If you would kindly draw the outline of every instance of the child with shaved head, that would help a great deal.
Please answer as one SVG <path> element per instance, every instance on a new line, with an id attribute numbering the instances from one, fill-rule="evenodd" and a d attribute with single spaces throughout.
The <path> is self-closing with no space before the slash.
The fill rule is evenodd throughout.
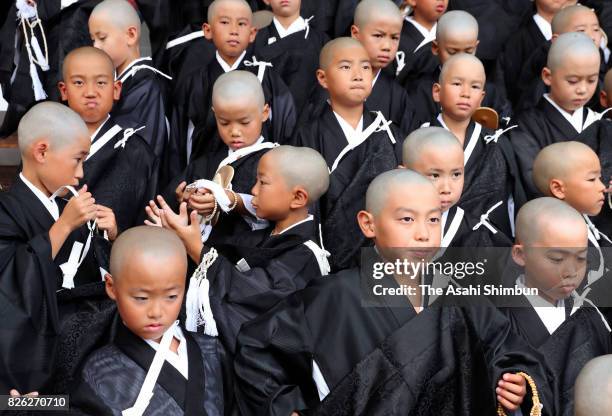
<path id="1" fill-rule="evenodd" d="M 427 73 L 416 73 L 416 78 L 407 78 L 401 82 L 408 92 L 416 107 L 416 118 L 421 123 L 428 122 L 440 112 L 440 105 L 432 95 L 432 86 L 439 80 L 442 66 L 454 55 L 461 53 L 475 55 L 479 42 L 478 37 L 479 33 L 478 22 L 473 16 L 466 12 L 458 10 L 454 10 L 444 14 L 439 20 L 436 30 L 436 38 L 432 43 L 431 51 L 437 57 L 439 65 Z M 486 92 L 480 105 L 495 109 L 503 117 L 511 116 L 512 110 L 502 91 L 498 90 L 493 83 L 483 79 L 482 90 Z"/>
<path id="2" fill-rule="evenodd" d="M 167 98 L 167 81 L 170 77 L 156 69 L 151 57 L 141 57 L 140 51 L 141 29 L 140 17 L 132 5 L 126 0 L 103 0 L 93 10 L 89 19 L 89 32 L 94 46 L 104 51 L 111 57 L 116 73 L 116 79 L 122 83 L 121 95 L 112 111 L 112 115 L 123 128 L 138 129 L 140 134 L 147 142 L 158 158 L 163 156 L 168 138 L 166 114 Z"/>
<path id="3" fill-rule="evenodd" d="M 404 52 L 406 59 L 431 42 L 436 39 L 437 22 L 446 11 L 448 6 L 448 0 L 407 0 L 407 4 L 410 6 L 411 14 L 405 18 L 402 30 L 400 42 L 400 50 Z"/>
<path id="4" fill-rule="evenodd" d="M 396 167 L 401 152 L 400 137 L 388 124 L 382 114 L 371 111 L 366 101 L 371 92 L 373 76 L 371 61 L 367 51 L 360 42 L 352 38 L 342 37 L 329 42 L 322 49 L 317 77 L 321 86 L 328 91 L 330 99 L 321 115 L 301 127 L 296 134 L 295 145 L 310 147 L 320 152 L 326 161 L 331 172 L 329 192 L 322 199 L 316 215 L 322 224 L 324 245 L 332 254 L 332 269 L 339 270 L 354 264 L 354 257 L 365 240 L 353 220 L 357 213 L 364 205 L 364 192 L 371 180 L 379 174 Z"/>
<path id="5" fill-rule="evenodd" d="M 574 391 L 575 402 L 574 413 L 575 416 L 603 416 L 612 413 L 612 355 L 608 354 L 594 359 L 585 366 L 578 377 Z"/>
<path id="6" fill-rule="evenodd" d="M 77 314 L 105 307 L 101 289 L 102 282 L 100 268 L 108 269 L 104 255 L 109 243 L 100 236 L 104 230 L 110 237 L 116 235 L 117 228 L 112 211 L 98 205 L 86 185 L 75 191 L 83 175 L 83 163 L 90 149 L 90 142 L 86 125 L 76 113 L 61 104 L 46 102 L 35 106 L 22 118 L 19 128 L 19 145 L 23 166 L 21 172 L 8 192 L 0 194 L 0 284 L 4 307 L 0 367 L 3 375 L 0 379 L 0 391 L 8 392 L 11 387 L 26 393 L 38 389 L 45 389 L 57 360 L 66 358 L 55 356 L 56 348 L 62 337 L 75 336 L 67 332 L 81 329 L 61 326 Z M 97 231 L 94 222 L 97 218 Z"/>
<path id="7" fill-rule="evenodd" d="M 110 273 L 106 275 L 106 293 L 117 305 L 118 314 L 112 323 L 113 339 L 109 344 L 92 352 L 82 366 L 76 386 L 71 393 L 71 406 L 90 414 L 128 414 L 181 415 L 191 413 L 213 415 L 223 415 L 222 376 L 217 342 L 214 338 L 184 331 L 179 323 L 178 318 L 185 292 L 185 278 L 187 270 L 187 261 L 185 249 L 179 238 L 172 232 L 161 228 L 141 226 L 126 231 L 116 241 L 111 252 Z"/>
<path id="8" fill-rule="evenodd" d="M 482 215 L 489 219 L 507 236 L 513 236 L 514 204 L 520 206 L 525 200 L 517 176 L 513 151 L 503 130 L 492 131 L 471 118 L 481 104 L 485 95 L 484 88 L 486 81 L 485 69 L 479 59 L 470 54 L 461 53 L 450 57 L 442 68 L 438 82 L 433 85 L 433 99 L 441 105 L 442 111 L 428 125 L 444 128 L 455 135 L 464 150 L 465 183 L 459 205 L 467 211 Z"/>
<path id="9" fill-rule="evenodd" d="M 120 123 L 116 117 L 109 114 L 122 89 L 120 81 L 115 81 L 113 65 L 110 57 L 102 50 L 91 47 L 76 48 L 68 54 L 63 64 L 63 80 L 58 84 L 62 98 L 73 110 L 79 114 L 87 126 L 91 147 L 83 165 L 84 173 L 81 183 L 87 184 L 97 201 L 113 211 L 120 231 L 142 223 L 145 217 L 144 207 L 156 193 L 159 163 L 152 150 L 140 134 L 142 130 L 135 134 L 134 130 Z"/>

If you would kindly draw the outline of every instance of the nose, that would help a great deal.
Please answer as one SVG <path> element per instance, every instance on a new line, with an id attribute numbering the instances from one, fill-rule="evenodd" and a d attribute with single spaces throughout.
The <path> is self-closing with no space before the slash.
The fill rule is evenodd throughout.
<path id="1" fill-rule="evenodd" d="M 450 194 L 451 189 L 450 184 L 450 182 L 448 178 L 444 179 L 441 179 L 439 183 L 440 189 L 440 194 L 445 195 Z"/>
<path id="2" fill-rule="evenodd" d="M 259 181 L 257 179 L 256 182 L 251 191 L 252 196 L 256 197 L 258 194 Z"/>
<path id="3" fill-rule="evenodd" d="M 601 178 L 598 178 L 597 180 L 599 187 L 598 185 L 599 192 L 604 192 L 606 188 L 605 184 L 602 182 Z"/>
<path id="4" fill-rule="evenodd" d="M 162 314 L 162 307 L 160 302 L 156 300 L 152 300 L 150 305 L 148 309 L 147 310 L 147 317 L 154 320 L 160 318 Z"/>
<path id="5" fill-rule="evenodd" d="M 94 83 L 90 82 L 86 82 L 85 89 L 85 93 L 87 97 L 95 97 L 96 93 Z"/>
<path id="6" fill-rule="evenodd" d="M 231 136 L 234 137 L 240 137 L 241 135 L 241 131 L 238 125 L 234 124 L 232 127 L 231 132 Z"/>
<path id="7" fill-rule="evenodd" d="M 93 43 L 93 46 L 96 48 L 101 49 L 100 41 L 96 39 L 95 39 Z"/>
<path id="8" fill-rule="evenodd" d="M 581 82 L 580 81 L 577 85 L 576 93 L 580 95 L 582 95 L 586 94 L 587 90 L 586 80 Z"/>
<path id="9" fill-rule="evenodd" d="M 386 52 L 389 52 L 391 49 L 392 42 L 388 37 L 384 37 L 383 39 L 382 46 L 382 50 Z"/>
<path id="10" fill-rule="evenodd" d="M 356 65 L 353 70 L 352 73 L 352 80 L 355 81 L 362 81 L 363 79 L 363 75 L 364 69 L 360 66 L 362 65 Z"/>
<path id="11" fill-rule="evenodd" d="M 83 163 L 81 160 L 77 166 L 76 173 L 75 171 L 75 176 L 79 181 L 83 178 L 84 174 L 83 167 Z"/>
<path id="12" fill-rule="evenodd" d="M 415 221 L 414 238 L 416 241 L 421 242 L 425 242 L 429 241 L 429 231 L 426 225 L 423 221 Z"/>
<path id="13" fill-rule="evenodd" d="M 238 35 L 239 27 L 239 26 L 238 22 L 235 22 L 230 25 L 230 34 L 234 35 Z"/>
<path id="14" fill-rule="evenodd" d="M 469 85 L 464 85 L 461 90 L 461 96 L 467 98 L 471 97 L 470 96 L 470 93 L 471 89 Z"/>

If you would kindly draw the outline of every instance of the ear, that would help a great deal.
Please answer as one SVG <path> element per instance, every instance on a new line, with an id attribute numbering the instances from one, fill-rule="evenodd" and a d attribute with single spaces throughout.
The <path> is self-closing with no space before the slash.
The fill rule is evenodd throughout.
<path id="1" fill-rule="evenodd" d="M 552 179 L 549 184 L 549 191 L 552 195 L 554 197 L 563 201 L 566 197 L 565 187 L 563 181 L 558 179 Z"/>
<path id="2" fill-rule="evenodd" d="M 473 55 L 476 56 L 476 54 L 478 47 L 480 43 L 480 40 L 477 40 L 474 48 L 474 52 Z"/>
<path id="3" fill-rule="evenodd" d="M 116 300 L 115 289 L 114 282 L 112 276 L 108 273 L 106 274 L 105 275 L 105 290 L 109 298 L 113 300 Z"/>
<path id="4" fill-rule="evenodd" d="M 483 88 L 483 91 L 481 93 L 481 97 L 478 104 L 479 108 L 481 106 L 486 94 L 486 92 Z"/>
<path id="5" fill-rule="evenodd" d="M 307 191 L 302 187 L 295 187 L 293 190 L 293 199 L 291 202 L 290 207 L 293 209 L 299 209 L 308 206 L 309 196 Z"/>
<path id="6" fill-rule="evenodd" d="M 321 69 L 318 69 L 316 72 L 316 76 L 319 83 L 324 89 L 328 89 L 328 85 L 325 71 Z"/>
<path id="7" fill-rule="evenodd" d="M 357 215 L 357 220 L 360 228 L 365 237 L 369 239 L 374 239 L 376 235 L 375 230 L 374 218 L 372 214 L 364 210 L 360 210 Z"/>
<path id="8" fill-rule="evenodd" d="M 609 106 L 609 102 L 607 97 L 607 93 L 603 90 L 601 90 L 599 99 L 601 106 L 605 109 L 607 109 Z"/>
<path id="9" fill-rule="evenodd" d="M 264 4 L 267 4 L 265 5 L 270 6 L 271 2 L 270 0 L 263 0 Z"/>
<path id="10" fill-rule="evenodd" d="M 133 26 L 128 27 L 128 28 L 126 33 L 128 38 L 128 46 L 132 47 L 139 44 L 139 36 L 138 29 Z"/>
<path id="11" fill-rule="evenodd" d="M 35 142 L 32 146 L 32 155 L 34 160 L 40 164 L 44 164 L 46 159 L 46 154 L 49 149 L 49 142 L 43 139 Z"/>
<path id="12" fill-rule="evenodd" d="M 546 86 L 550 86 L 552 82 L 552 72 L 548 67 L 544 67 L 542 70 L 541 77 Z"/>
<path id="13" fill-rule="evenodd" d="M 406 166 L 402 164 L 399 164 L 397 168 L 400 169 L 406 169 Z"/>
<path id="14" fill-rule="evenodd" d="M 262 123 L 267 121 L 269 117 L 270 113 L 270 106 L 267 104 L 265 104 L 262 113 Z M 213 110 L 214 112 L 214 109 Z"/>
<path id="15" fill-rule="evenodd" d="M 435 39 L 434 41 L 433 39 L 431 49 L 433 55 L 438 56 L 440 51 L 438 43 Z"/>
<path id="16" fill-rule="evenodd" d="M 414 9 L 416 6 L 417 0 L 406 0 L 405 2 Z"/>
<path id="17" fill-rule="evenodd" d="M 255 40 L 257 33 L 258 29 L 256 28 L 258 27 L 252 26 L 250 30 L 249 39 L 249 44 L 253 43 Z"/>
<path id="18" fill-rule="evenodd" d="M 68 100 L 67 93 L 67 88 L 65 82 L 61 81 L 57 84 L 60 92 L 61 98 L 62 101 L 66 101 Z"/>
<path id="19" fill-rule="evenodd" d="M 560 35 L 555 33 L 555 34 L 552 35 L 551 42 L 552 44 L 555 40 L 556 42 L 556 40 Z"/>
<path id="20" fill-rule="evenodd" d="M 350 29 L 351 33 L 351 37 L 355 39 L 359 40 L 360 33 L 359 29 L 356 25 L 352 24 Z"/>
<path id="21" fill-rule="evenodd" d="M 440 97 L 441 93 L 441 85 L 438 83 L 434 83 L 434 84 L 432 87 L 432 96 L 434 100 L 436 103 L 440 103 L 441 99 Z"/>
<path id="22" fill-rule="evenodd" d="M 513 259 L 516 264 L 522 267 L 524 267 L 526 262 L 525 259 L 525 250 L 524 245 L 516 243 L 518 244 L 513 245 L 511 252 L 512 256 Z"/>
<path id="23" fill-rule="evenodd" d="M 211 27 L 209 23 L 204 23 L 202 26 L 203 34 L 204 32 L 204 37 L 208 40 L 212 40 L 212 38 L 213 36 Z"/>
<path id="24" fill-rule="evenodd" d="M 113 100 L 118 102 L 121 96 L 122 86 L 122 82 L 118 80 L 113 83 Z"/>

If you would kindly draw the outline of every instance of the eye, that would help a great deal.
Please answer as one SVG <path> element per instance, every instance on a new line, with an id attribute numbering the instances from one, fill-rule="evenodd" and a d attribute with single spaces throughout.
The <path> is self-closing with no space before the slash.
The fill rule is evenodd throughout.
<path id="1" fill-rule="evenodd" d="M 350 66 L 346 64 L 343 65 L 342 66 L 341 64 L 340 69 L 345 70 L 349 70 L 350 68 Z"/>
<path id="2" fill-rule="evenodd" d="M 240 123 L 244 126 L 245 126 L 249 125 L 251 121 L 250 120 L 248 121 L 243 121 Z"/>
<path id="3" fill-rule="evenodd" d="M 134 296 L 133 298 L 138 302 L 143 302 L 147 300 L 149 298 L 145 297 Z"/>
<path id="4" fill-rule="evenodd" d="M 107 85 L 107 82 L 105 81 L 98 81 L 98 86 L 103 86 Z"/>
<path id="5" fill-rule="evenodd" d="M 452 174 L 454 178 L 458 178 L 462 177 L 462 173 L 460 172 L 455 172 Z"/>
<path id="6" fill-rule="evenodd" d="M 552 263 L 557 264 L 561 264 L 559 263 L 563 262 L 563 258 L 553 257 L 549 257 L 549 259 Z"/>
<path id="7" fill-rule="evenodd" d="M 451 85 L 456 86 L 460 86 L 461 84 L 461 83 L 457 81 L 453 81 L 451 84 Z"/>
<path id="8" fill-rule="evenodd" d="M 438 217 L 431 217 L 429 220 L 430 223 L 435 224 L 439 223 L 442 220 Z"/>
<path id="9" fill-rule="evenodd" d="M 437 173 L 431 173 L 430 172 L 429 177 L 433 179 L 437 179 L 441 176 Z"/>
<path id="10" fill-rule="evenodd" d="M 403 222 L 409 223 L 414 222 L 414 218 L 410 217 L 404 217 L 400 218 L 400 221 Z"/>
<path id="11" fill-rule="evenodd" d="M 391 38 L 395 41 L 399 41 L 400 39 L 400 37 L 396 35 Z"/>
<path id="12" fill-rule="evenodd" d="M 364 64 L 362 68 L 365 70 L 367 70 L 371 69 L 371 66 L 368 64 Z"/>
<path id="13" fill-rule="evenodd" d="M 578 262 L 582 263 L 587 261 L 587 260 L 586 256 L 578 256 L 577 259 Z"/>
<path id="14" fill-rule="evenodd" d="M 222 126 L 228 126 L 229 124 L 229 122 L 225 121 L 219 121 L 219 124 Z"/>
<path id="15" fill-rule="evenodd" d="M 176 295 L 169 295 L 168 298 L 170 300 L 176 300 L 178 297 L 178 295 L 174 294 Z"/>
<path id="16" fill-rule="evenodd" d="M 72 83 L 77 86 L 82 86 L 83 84 L 83 82 L 79 80 L 77 80 Z"/>
<path id="17" fill-rule="evenodd" d="M 240 22 L 242 23 L 239 23 L 239 26 L 243 27 L 248 25 L 244 22 Z"/>

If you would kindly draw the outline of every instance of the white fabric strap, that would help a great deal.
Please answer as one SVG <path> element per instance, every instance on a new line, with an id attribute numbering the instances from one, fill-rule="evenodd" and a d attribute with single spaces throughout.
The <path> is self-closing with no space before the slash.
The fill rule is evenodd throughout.
<path id="1" fill-rule="evenodd" d="M 328 251 L 325 250 L 320 247 L 314 242 L 310 240 L 306 240 L 303 244 L 311 250 L 315 257 L 319 266 L 320 270 L 322 276 L 326 276 L 330 273 L 331 269 L 328 259 L 331 255 Z"/>
<path id="2" fill-rule="evenodd" d="M 312 373 L 312 378 L 315 383 L 319 397 L 321 401 L 330 393 L 330 389 L 325 380 L 319 367 L 314 359 L 312 361 L 313 366 Z"/>
<path id="3" fill-rule="evenodd" d="M 216 171 L 217 172 L 224 166 L 228 165 L 232 163 L 245 156 L 263 149 L 271 149 L 279 146 L 279 143 L 265 142 L 260 143 L 256 144 L 242 148 L 231 153 L 231 154 L 221 161 Z"/>
<path id="4" fill-rule="evenodd" d="M 501 205 L 503 204 L 503 200 L 498 202 L 486 211 L 486 213 L 480 216 L 480 220 L 473 228 L 474 231 L 478 229 L 483 225 L 490 230 L 493 234 L 497 234 L 498 231 L 489 223 L 489 215 L 496 209 Z"/>
<path id="5" fill-rule="evenodd" d="M 124 134 L 122 139 L 121 139 L 114 145 L 114 149 L 116 149 L 119 147 L 125 148 L 125 146 L 128 140 L 136 133 L 146 128 L 146 126 L 142 126 L 136 129 L 132 128 L 128 128 L 124 130 Z"/>
<path id="6" fill-rule="evenodd" d="M 406 65 L 405 61 L 406 55 L 404 51 L 398 51 L 396 54 L 396 60 L 397 64 L 396 75 L 397 77 L 402 71 Z"/>
<path id="7" fill-rule="evenodd" d="M 456 212 L 453 218 L 448 230 L 444 235 L 442 239 L 441 246 L 445 248 L 450 246 L 456 234 L 463 219 L 465 214 L 463 209 L 459 207 L 456 207 Z"/>
<path id="8" fill-rule="evenodd" d="M 601 120 L 605 114 L 612 110 L 612 108 L 609 108 L 600 113 L 598 113 L 594 111 L 589 108 L 587 108 L 587 116 L 585 121 L 583 125 L 583 130 L 590 126 L 592 124 L 596 122 Z"/>
<path id="9" fill-rule="evenodd" d="M 170 49 L 181 44 L 186 43 L 192 40 L 204 37 L 204 33 L 200 30 L 180 37 L 172 40 L 168 42 L 166 46 L 166 50 Z"/>
<path id="10" fill-rule="evenodd" d="M 245 66 L 250 67 L 258 67 L 258 71 L 257 76 L 260 82 L 260 83 L 264 81 L 263 80 L 265 73 L 267 67 L 273 67 L 273 64 L 269 62 L 263 61 L 258 61 L 256 57 L 252 55 L 252 59 L 251 61 L 245 60 L 244 62 Z"/>
<path id="11" fill-rule="evenodd" d="M 36 102 L 46 99 L 47 95 L 40 80 L 38 73 L 37 65 L 44 71 L 49 71 L 49 66 L 48 51 L 46 35 L 37 11 L 37 7 L 29 5 L 26 0 L 16 0 L 17 14 L 17 18 L 20 19 L 20 24 L 22 28 L 27 53 L 29 61 L 29 71 Z M 45 53 L 43 54 L 34 32 L 38 26 L 44 42 Z"/>
<path id="12" fill-rule="evenodd" d="M 209 289 L 210 283 L 207 277 L 207 271 L 218 258 L 218 254 L 216 248 L 211 248 L 204 256 L 201 263 L 190 278 L 186 299 L 186 316 L 185 327 L 188 331 L 197 332 L 198 326 L 204 325 L 204 334 L 215 337 L 218 336 L 218 331 L 211 307 L 209 296 Z"/>
<path id="13" fill-rule="evenodd" d="M 141 65 L 136 65 L 132 66 L 129 70 L 123 73 L 118 79 L 119 80 L 123 82 L 128 78 L 133 76 L 134 75 L 139 71 L 142 69 L 148 69 L 168 79 L 168 80 L 172 80 L 172 77 L 153 67 L 149 65 L 143 64 Z"/>
<path id="14" fill-rule="evenodd" d="M 310 26 L 309 22 L 313 20 L 315 16 L 313 15 L 306 19 L 304 19 L 305 29 L 305 34 L 304 39 L 307 39 L 310 31 Z"/>
<path id="15" fill-rule="evenodd" d="M 377 114 L 377 120 L 380 119 L 380 124 L 376 130 L 375 129 L 375 133 L 379 132 L 384 131 L 386 132 L 392 144 L 396 144 L 396 140 L 395 139 L 392 131 L 390 127 L 394 121 L 390 120 L 386 120 L 386 119 L 381 111 L 375 111 L 373 112 Z"/>
<path id="16" fill-rule="evenodd" d="M 174 336 L 175 328 L 178 324 L 177 320 L 170 328 L 168 328 L 162 337 L 160 345 L 155 354 L 144 381 L 136 400 L 132 407 L 122 411 L 122 416 L 142 416 L 147 408 L 153 395 L 154 389 L 167 356 L 170 351 L 171 342 Z"/>
<path id="17" fill-rule="evenodd" d="M 464 166 L 466 166 L 476 146 L 482 130 L 482 125 L 478 123 L 475 123 L 474 130 L 472 134 L 464 151 Z"/>
<path id="18" fill-rule="evenodd" d="M 588 237 L 589 241 L 593 244 L 598 253 L 599 261 L 599 266 L 597 270 L 589 270 L 587 274 L 587 287 L 589 286 L 598 280 L 603 276 L 605 267 L 604 258 L 599 241 L 603 236 L 609 243 L 610 240 L 605 234 L 601 233 L 586 214 L 583 214 L 583 216 L 587 225 L 588 233 Z"/>
<path id="19" fill-rule="evenodd" d="M 497 129 L 493 135 L 486 135 L 484 138 L 485 144 L 490 144 L 488 143 L 493 142 L 497 143 L 497 142 L 502 135 L 511 130 L 518 127 L 518 125 L 514 125 L 505 129 Z"/>
<path id="20" fill-rule="evenodd" d="M 608 332 L 612 332 L 612 330 L 607 320 L 596 305 L 589 299 L 587 297 L 591 290 L 591 288 L 587 287 L 580 296 L 576 291 L 571 294 L 574 300 L 574 305 L 572 310 L 572 314 L 586 303 L 590 305 L 596 310 Z"/>
<path id="21" fill-rule="evenodd" d="M 219 206 L 224 212 L 229 212 L 231 202 L 226 193 L 224 188 L 220 185 L 212 181 L 204 179 L 200 179 L 188 185 L 186 189 L 206 189 L 210 191 L 213 195 Z"/>
<path id="22" fill-rule="evenodd" d="M 86 161 L 93 157 L 99 150 L 111 140 L 115 135 L 119 133 L 122 129 L 119 125 L 115 125 L 110 129 L 101 137 L 94 141 L 90 147 L 90 151 L 88 155 L 85 160 Z"/>
<path id="23" fill-rule="evenodd" d="M 0 85 L 0 112 L 4 112 L 7 111 L 8 107 L 8 102 L 4 99 L 2 89 Z"/>

